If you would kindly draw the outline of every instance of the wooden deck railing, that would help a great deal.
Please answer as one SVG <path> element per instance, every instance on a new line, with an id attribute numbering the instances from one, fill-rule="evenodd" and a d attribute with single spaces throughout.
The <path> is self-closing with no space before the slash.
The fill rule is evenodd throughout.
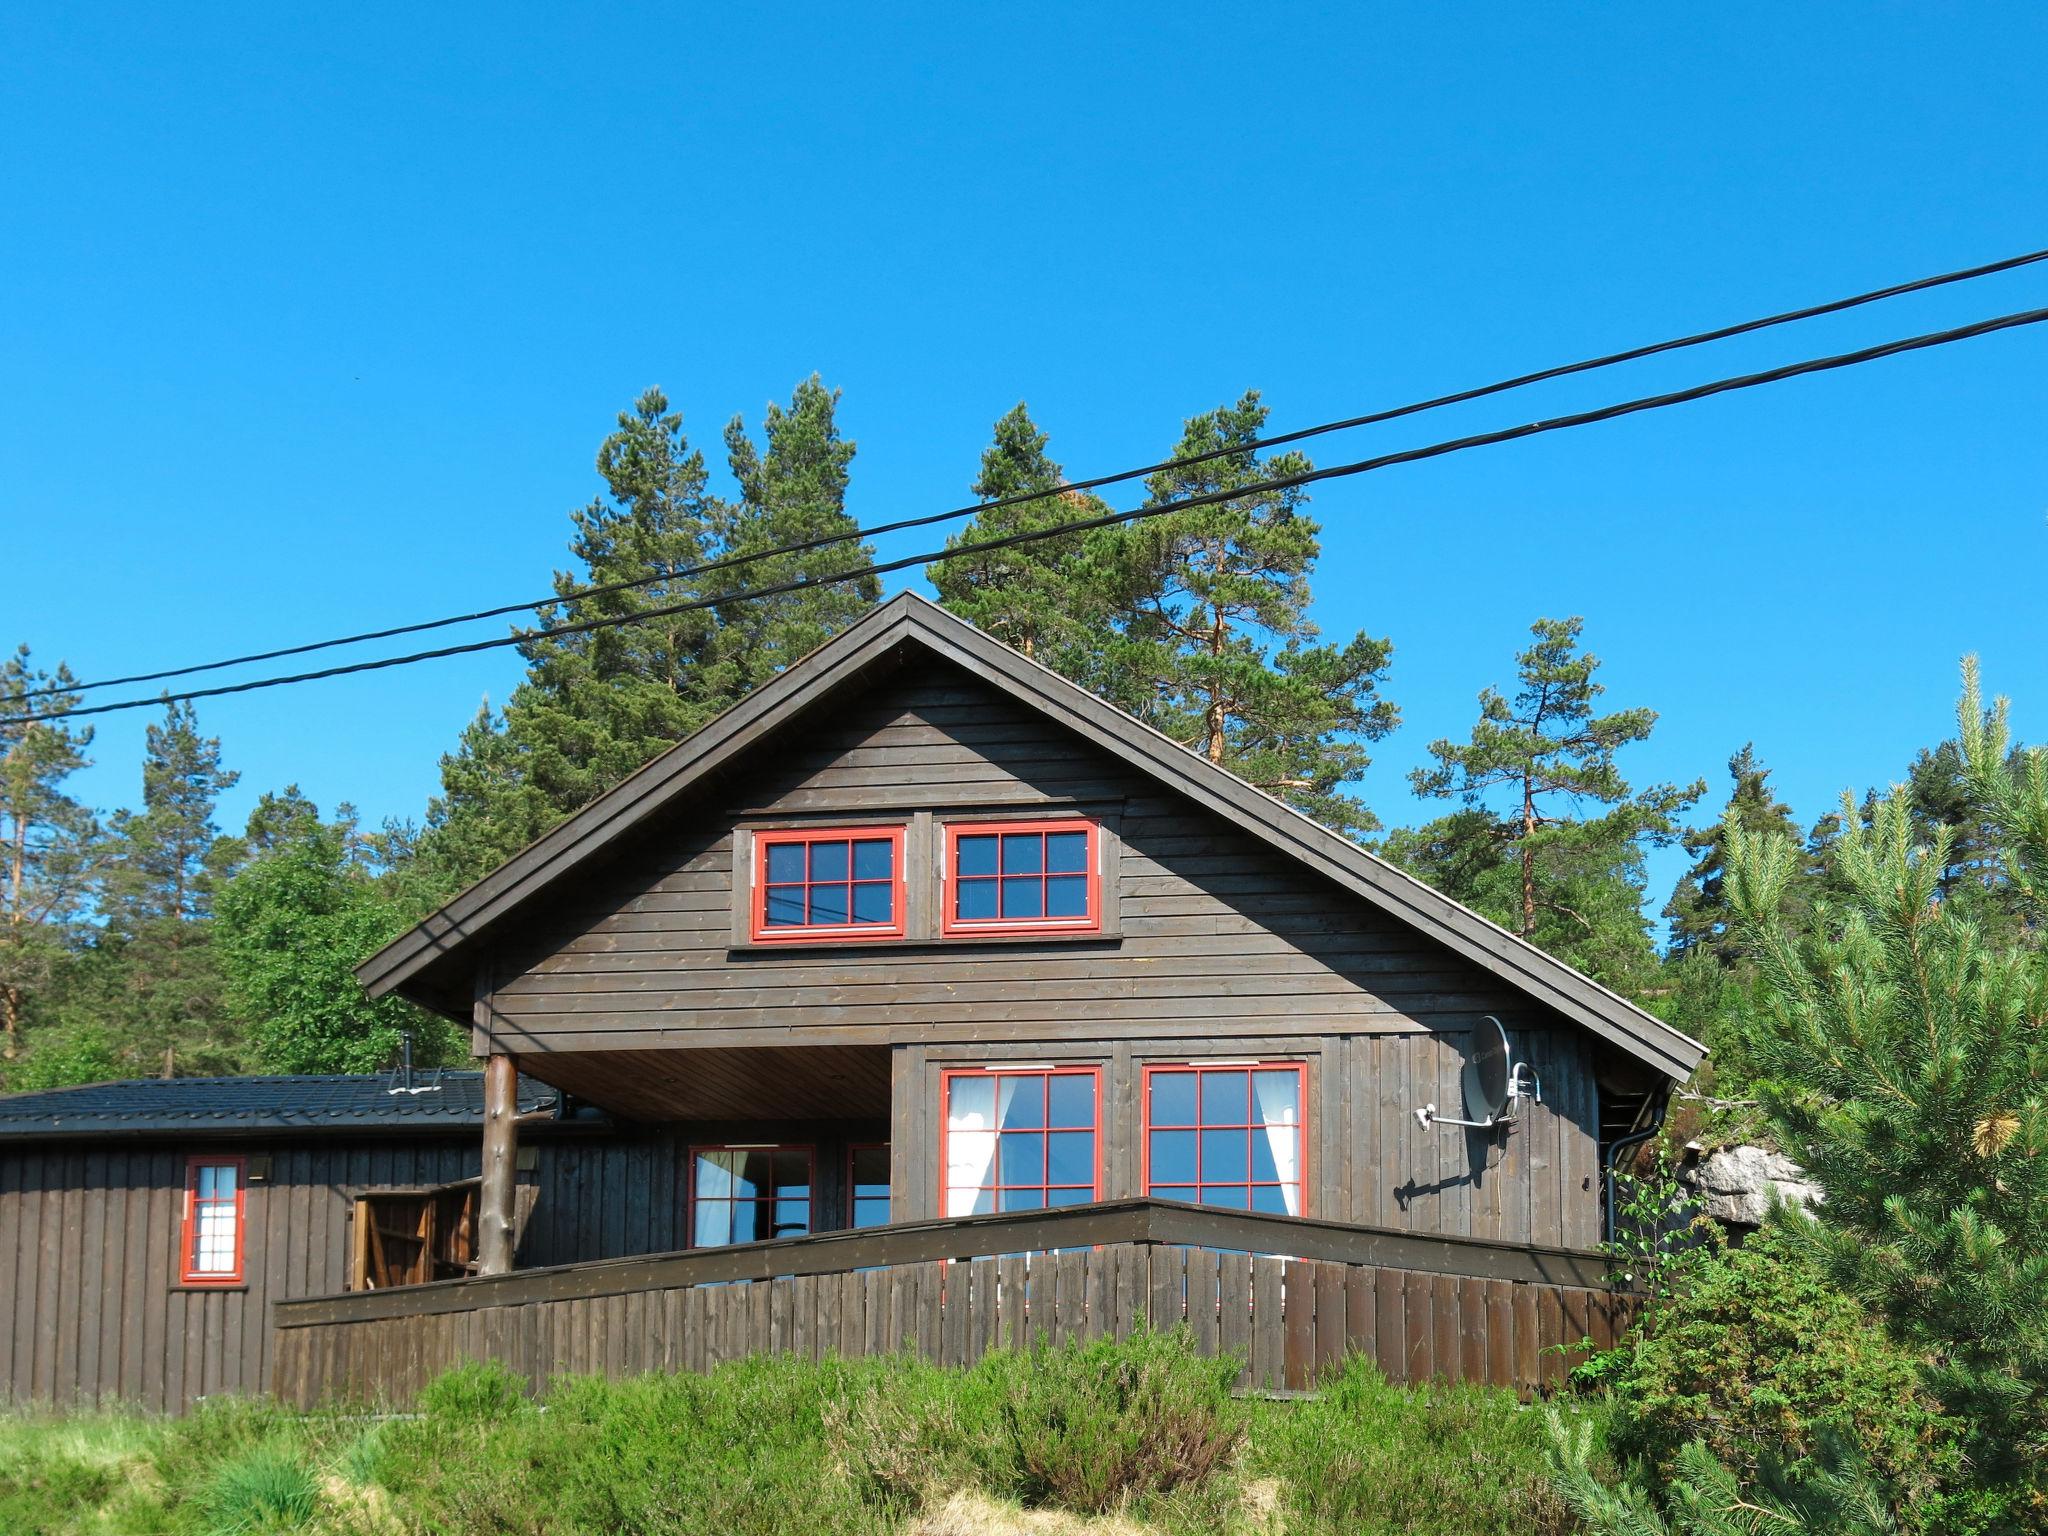
<path id="1" fill-rule="evenodd" d="M 986 1350 L 1186 1324 L 1203 1352 L 1238 1354 L 1246 1386 L 1303 1389 L 1351 1353 L 1368 1353 L 1393 1380 L 1472 1379 L 1534 1393 L 1563 1377 L 1579 1340 L 1606 1346 L 1626 1322 L 1633 1298 L 1609 1287 L 1601 1255 L 1133 1199 L 1045 1212 L 976 1216 L 275 1303 L 274 1391 L 305 1407 L 330 1398 L 403 1403 L 437 1372 L 465 1359 L 497 1359 L 538 1386 L 555 1373 L 702 1369 L 757 1352 L 853 1356 L 911 1351 L 943 1364 L 968 1365 Z"/>

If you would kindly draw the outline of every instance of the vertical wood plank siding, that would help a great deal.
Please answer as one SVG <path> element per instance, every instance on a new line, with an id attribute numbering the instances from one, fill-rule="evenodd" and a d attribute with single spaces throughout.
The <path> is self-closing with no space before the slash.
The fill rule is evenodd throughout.
<path id="1" fill-rule="evenodd" d="M 243 1287 L 183 1287 L 177 1273 L 187 1155 L 223 1143 L 200 1140 L 143 1144 L 112 1140 L 85 1149 L 61 1144 L 0 1145 L 0 1406 L 129 1404 L 177 1413 L 202 1396 L 265 1391 L 270 1377 L 272 1301 L 338 1292 L 347 1287 L 353 1200 L 366 1189 L 448 1183 L 478 1174 L 479 1144 L 475 1130 L 437 1135 L 230 1144 L 239 1155 L 270 1159 L 270 1175 L 246 1186 Z M 519 1176 L 538 1187 L 517 1261 L 528 1268 L 686 1247 L 687 1134 L 664 1131 L 589 1138 L 536 1134 L 539 1171 Z M 823 1207 L 837 1213 L 837 1158 L 820 1154 L 821 1174 L 833 1174 Z"/>
<path id="2" fill-rule="evenodd" d="M 1330 1261 L 1290 1260 L 1153 1244 L 1111 1243 L 1080 1251 L 945 1263 L 902 1264 L 856 1272 L 655 1290 L 633 1297 L 572 1297 L 444 1314 L 282 1327 L 275 1350 L 273 1387 L 279 1398 L 304 1408 L 341 1400 L 402 1409 L 436 1374 L 468 1359 L 495 1358 L 538 1390 L 555 1374 L 628 1375 L 655 1369 L 708 1370 L 727 1360 L 758 1354 L 853 1358 L 910 1353 L 949 1366 L 969 1366 L 989 1351 L 1187 1325 L 1200 1350 L 1242 1359 L 1241 1387 L 1270 1390 L 1307 1390 L 1355 1354 L 1374 1359 L 1393 1380 L 1482 1382 L 1531 1396 L 1556 1385 L 1585 1337 L 1606 1348 L 1626 1321 L 1630 1298 L 1602 1290 L 1404 1272 Z"/>

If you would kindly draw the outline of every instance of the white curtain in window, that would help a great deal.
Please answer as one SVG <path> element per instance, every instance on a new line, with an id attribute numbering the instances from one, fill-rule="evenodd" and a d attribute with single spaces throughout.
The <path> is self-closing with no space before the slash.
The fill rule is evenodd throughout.
<path id="1" fill-rule="evenodd" d="M 1253 1073 L 1254 1094 L 1270 1153 L 1280 1181 L 1287 1215 L 1301 1215 L 1301 1173 L 1299 1165 L 1300 1134 L 1299 1115 L 1300 1080 L 1295 1072 L 1265 1072 Z"/>
<path id="2" fill-rule="evenodd" d="M 698 1153 L 695 1165 L 695 1205 L 692 1240 L 694 1246 L 721 1246 L 731 1242 L 733 1179 L 734 1166 L 742 1154 L 726 1151 Z"/>
<path id="3" fill-rule="evenodd" d="M 994 1101 L 995 1081 L 991 1078 L 956 1078 L 949 1082 L 947 1113 L 945 1214 L 949 1217 L 969 1215 L 992 1207 L 992 1203 L 982 1203 L 995 1156 Z"/>

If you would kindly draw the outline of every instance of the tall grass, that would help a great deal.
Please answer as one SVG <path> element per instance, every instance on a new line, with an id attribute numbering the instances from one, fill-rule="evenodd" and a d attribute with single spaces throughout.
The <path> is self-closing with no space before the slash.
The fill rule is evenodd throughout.
<path id="1" fill-rule="evenodd" d="M 1240 1401 L 1230 1390 L 1236 1367 L 1196 1356 L 1181 1335 L 1146 1336 L 989 1357 L 966 1371 L 945 1371 L 908 1359 L 813 1363 L 778 1357 L 735 1362 L 707 1376 L 560 1379 L 536 1400 L 497 1366 L 464 1366 L 431 1384 L 415 1417 L 374 1421 L 246 1403 L 210 1404 L 180 1421 L 108 1415 L 59 1420 L 0 1419 L 0 1532 L 14 1536 L 228 1536 L 297 1531 L 313 1536 L 861 1536 L 957 1530 L 962 1504 L 1068 1512 L 1063 1529 L 1136 1529 L 1182 1536 L 1282 1536 L 1424 1531 L 1452 1536 L 1552 1536 L 1571 1527 L 1545 1476 L 1540 1422 L 1503 1393 L 1391 1387 L 1360 1361 L 1311 1402 Z"/>

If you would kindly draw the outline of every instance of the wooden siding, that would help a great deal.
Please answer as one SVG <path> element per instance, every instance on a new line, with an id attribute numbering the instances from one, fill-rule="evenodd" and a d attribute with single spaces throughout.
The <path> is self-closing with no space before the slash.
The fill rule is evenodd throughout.
<path id="1" fill-rule="evenodd" d="M 497 1359 L 537 1388 L 559 1373 L 623 1375 L 660 1370 L 708 1370 L 725 1361 L 771 1352 L 819 1359 L 913 1352 L 942 1365 L 967 1366 L 987 1351 L 1185 1324 L 1201 1352 L 1238 1356 L 1243 1387 L 1306 1390 L 1354 1353 L 1374 1359 L 1393 1381 L 1480 1381 L 1534 1395 L 1560 1383 L 1582 1338 L 1607 1348 L 1626 1324 L 1634 1298 L 1600 1283 L 1597 1258 L 1481 1245 L 1454 1248 L 1403 1237 L 1138 1202 L 1044 1216 L 926 1224 L 841 1239 L 754 1245 L 721 1255 L 659 1260 L 298 1304 L 279 1309 L 274 1390 L 301 1407 L 340 1399 L 402 1407 L 438 1372 L 466 1359 Z M 1263 1250 L 1280 1243 L 1303 1255 L 1279 1259 Z M 1012 1248 L 1058 1242 L 1061 1252 Z"/>
<path id="2" fill-rule="evenodd" d="M 273 1301 L 339 1292 L 347 1286 L 354 1198 L 365 1190 L 442 1184 L 478 1174 L 480 1136 L 474 1127 L 427 1136 L 388 1133 L 374 1140 L 118 1142 L 0 1145 L 0 1405 L 125 1403 L 176 1413 L 201 1396 L 262 1391 L 269 1378 L 270 1306 Z M 788 1130 L 753 1125 L 684 1127 L 636 1135 L 527 1130 L 539 1166 L 520 1181 L 537 1188 L 516 1256 L 522 1268 L 663 1252 L 686 1245 L 687 1149 L 692 1141 L 766 1139 Z M 246 1186 L 243 1286 L 187 1288 L 176 1283 L 186 1156 L 215 1148 L 270 1161 L 269 1176 Z M 804 1126 L 800 1138 L 819 1144 L 819 1226 L 843 1222 L 845 1142 L 878 1139 L 879 1122 Z"/>
<path id="3" fill-rule="evenodd" d="M 787 743 L 752 772 L 713 788 L 699 815 L 641 843 L 499 954 L 483 1027 L 501 1047 L 521 1053 L 679 1044 L 862 1043 L 1186 1034 L 1191 1025 L 1229 1036 L 1464 1028 L 1480 1013 L 1530 1015 L 1526 997 L 1126 765 L 961 673 L 949 682 L 895 682 L 816 726 L 794 752 Z M 735 823 L 821 816 L 876 818 L 1079 805 L 1110 816 L 1117 834 L 1115 867 L 1106 873 L 1122 926 L 1120 939 L 899 943 L 757 949 L 733 945 Z"/>
<path id="4" fill-rule="evenodd" d="M 479 1011 L 481 1040 L 522 1055 L 528 1069 L 594 1099 L 658 1117 L 666 1084 L 697 1080 L 691 1056 L 764 1059 L 784 1045 L 890 1047 L 895 1191 L 903 1217 L 935 1214 L 937 1070 L 1005 1056 L 1097 1061 L 1104 1066 L 1105 1195 L 1137 1195 L 1137 1071 L 1146 1061 L 1251 1055 L 1310 1062 L 1310 1210 L 1388 1226 L 1579 1246 L 1598 1240 L 1596 1042 L 1485 971 L 961 670 L 935 666 L 916 677 L 897 675 L 699 796 L 699 809 L 613 864 L 498 955 Z M 1115 833 L 1106 897 L 1120 934 L 1111 939 L 901 943 L 761 949 L 735 943 L 734 828 L 823 816 L 869 820 L 1079 805 L 1103 816 Z M 1488 1012 L 1504 1021 L 1540 1071 L 1546 1098 L 1503 1136 L 1416 1125 L 1412 1111 L 1426 1101 L 1460 1113 L 1458 1038 Z M 879 1080 L 859 1073 L 864 1105 Z"/>

